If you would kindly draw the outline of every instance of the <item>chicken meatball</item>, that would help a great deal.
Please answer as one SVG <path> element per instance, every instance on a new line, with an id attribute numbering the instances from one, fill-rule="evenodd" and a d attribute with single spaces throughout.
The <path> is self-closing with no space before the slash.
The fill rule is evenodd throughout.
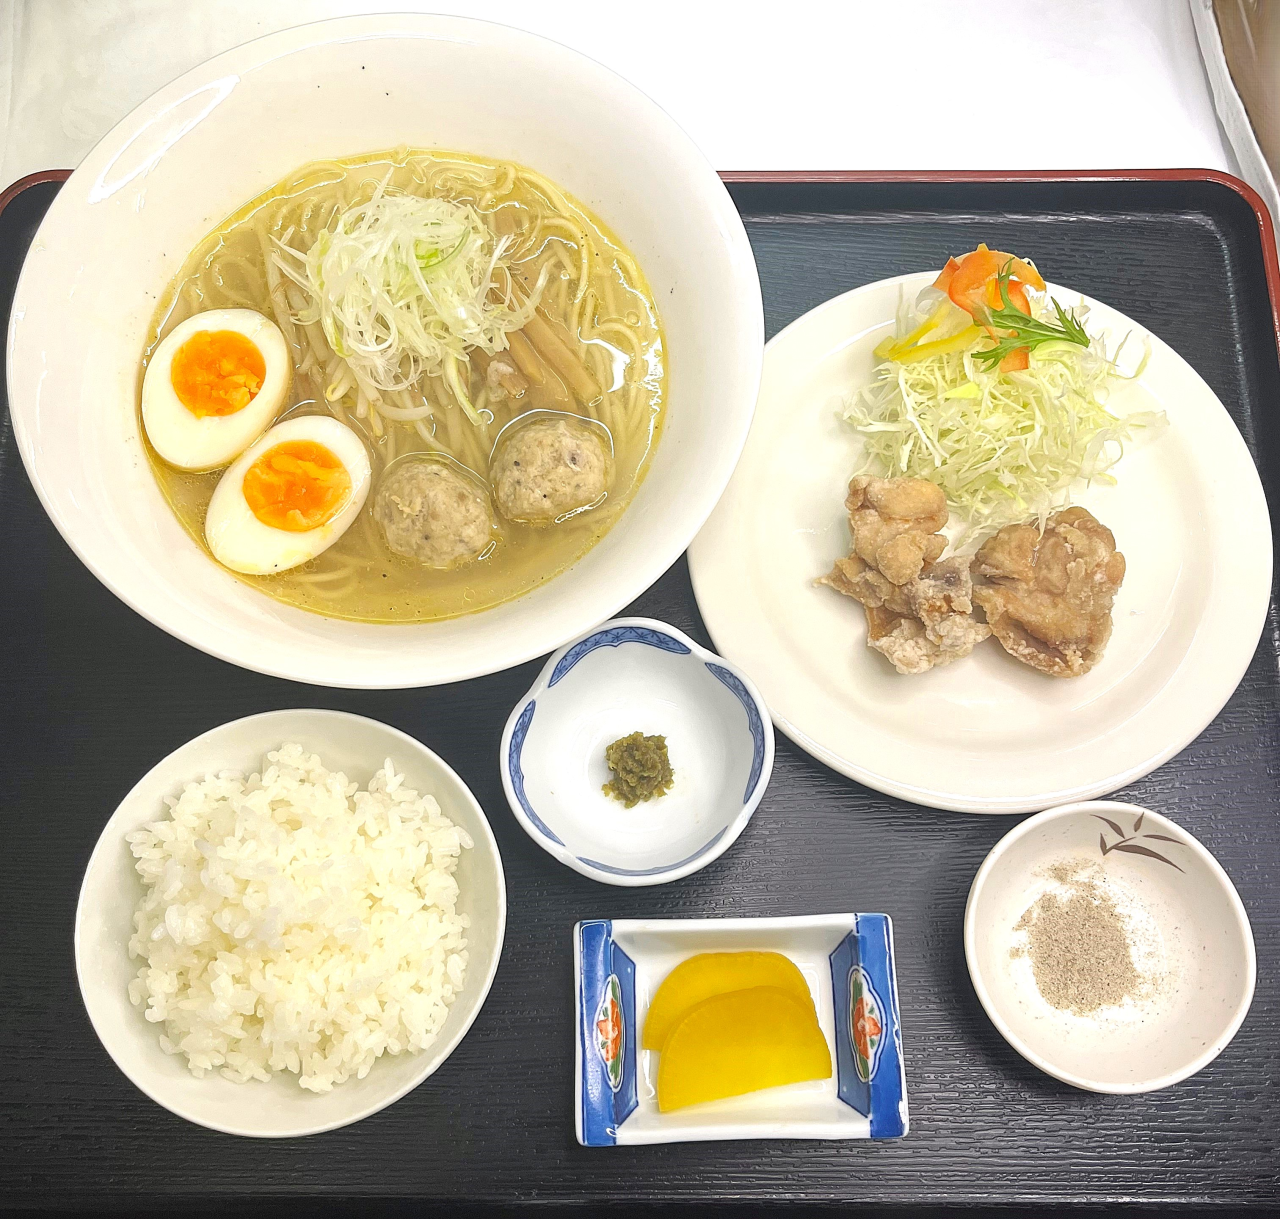
<path id="1" fill-rule="evenodd" d="M 500 443 L 491 464 L 490 478 L 499 512 L 509 520 L 541 526 L 549 525 L 566 514 L 594 505 L 607 490 L 611 463 L 605 440 L 597 429 L 576 418 L 560 415 L 546 415 L 515 427 Z"/>
<path id="2" fill-rule="evenodd" d="M 491 543 L 495 521 L 489 498 L 477 481 L 445 461 L 429 458 L 414 458 L 394 463 L 382 480 L 374 504 L 374 515 L 392 552 L 430 567 L 444 570 L 474 561 Z"/>

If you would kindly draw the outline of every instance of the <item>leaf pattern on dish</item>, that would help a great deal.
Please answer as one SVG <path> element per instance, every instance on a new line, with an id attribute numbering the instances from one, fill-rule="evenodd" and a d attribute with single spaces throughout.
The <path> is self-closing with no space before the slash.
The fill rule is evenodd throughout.
<path id="1" fill-rule="evenodd" d="M 1139 844 L 1136 839 L 1162 841 L 1182 846 L 1186 844 L 1171 836 L 1152 832 L 1142 833 L 1141 829 L 1146 816 L 1144 811 L 1135 818 L 1131 832 L 1127 834 L 1117 822 L 1098 814 L 1091 814 L 1097 819 L 1105 823 L 1119 840 L 1109 844 L 1104 833 L 1100 833 L 1099 842 L 1101 854 L 1105 857 L 1113 851 L 1117 851 L 1149 857 L 1173 867 L 1180 872 L 1184 872 L 1180 865 L 1153 849 Z"/>

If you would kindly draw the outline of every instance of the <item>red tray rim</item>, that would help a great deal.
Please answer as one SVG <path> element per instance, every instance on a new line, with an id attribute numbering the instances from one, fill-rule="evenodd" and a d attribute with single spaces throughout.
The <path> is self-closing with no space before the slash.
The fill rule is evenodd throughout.
<path id="1" fill-rule="evenodd" d="M 1266 203 L 1254 188 L 1234 174 L 1206 168 L 1172 168 L 1168 169 L 1003 170 L 948 171 L 909 170 L 897 171 L 867 170 L 727 170 L 718 174 L 725 183 L 790 184 L 855 183 L 1045 183 L 1107 181 L 1203 182 L 1220 185 L 1240 195 L 1253 212 L 1258 225 L 1278 356 L 1280 356 L 1280 249 L 1277 245 L 1275 224 Z M 61 169 L 34 171 L 11 184 L 0 195 L 0 214 L 22 192 L 41 183 L 65 182 L 73 171 Z"/>

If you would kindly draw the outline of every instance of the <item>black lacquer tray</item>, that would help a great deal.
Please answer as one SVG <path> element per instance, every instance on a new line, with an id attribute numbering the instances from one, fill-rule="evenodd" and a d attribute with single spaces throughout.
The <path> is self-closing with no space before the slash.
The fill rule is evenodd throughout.
<path id="1" fill-rule="evenodd" d="M 554 863 L 513 822 L 500 787 L 496 750 L 505 718 L 539 663 L 462 684 L 418 691 L 354 692 L 299 686 L 235 669 L 171 639 L 116 600 L 79 564 L 39 507 L 16 451 L 6 409 L 0 417 L 0 1175 L 4 1206 L 221 1209 L 237 1199 L 300 1215 L 344 1199 L 401 1198 L 409 1214 L 428 1202 L 572 1205 L 619 1214 L 648 1205 L 743 1214 L 755 1204 L 849 1204 L 861 1208 L 1045 1212 L 1120 1201 L 1270 1212 L 1280 1203 L 1280 633 L 1274 604 L 1255 660 L 1227 708 L 1192 746 L 1120 797 L 1161 809 L 1199 838 L 1229 871 L 1253 920 L 1259 979 L 1252 1011 L 1232 1045 L 1201 1074 L 1169 1090 L 1135 1098 L 1084 1094 L 1040 1074 L 1002 1041 L 977 1004 L 963 960 L 960 923 L 969 884 L 983 856 L 1017 818 L 949 814 L 910 806 L 836 776 L 780 736 L 772 786 L 739 843 L 707 869 L 665 888 L 605 888 Z M 214 1134 L 173 1117 L 132 1088 L 96 1041 L 79 999 L 72 956 L 72 922 L 81 875 L 103 823 L 135 780 L 167 752 L 211 726 L 255 711 L 305 705 L 338 707 L 384 720 L 420 737 L 456 767 L 488 812 L 504 856 L 511 904 L 506 946 L 493 990 L 471 1033 L 437 1074 L 399 1103 L 356 1126 L 304 1140 L 265 1143 Z M 584 1150 L 573 1136 L 572 926 L 578 918 L 812 913 L 880 909 L 894 916 L 912 1129 L 899 1143 L 729 1143 Z M 1203 375 L 1242 428 L 1274 505 L 1280 492 L 1280 370 L 1273 299 L 1280 299 L 1274 242 L 1257 197 L 1231 178 L 1203 171 L 993 176 L 727 175 L 756 250 L 769 334 L 823 300 L 860 284 L 931 266 L 979 241 L 1030 254 L 1056 279 L 1113 305 L 1168 341 Z M 10 192 L 0 222 L 0 297 L 5 317 L 28 241 L 65 175 L 39 175 Z M 631 610 L 664 619 L 709 645 L 681 560 Z"/>

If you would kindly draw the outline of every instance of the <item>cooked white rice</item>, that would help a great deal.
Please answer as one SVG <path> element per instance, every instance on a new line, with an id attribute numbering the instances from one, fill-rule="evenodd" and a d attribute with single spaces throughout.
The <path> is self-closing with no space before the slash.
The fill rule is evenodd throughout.
<path id="1" fill-rule="evenodd" d="M 267 1080 L 275 1070 L 295 1072 L 302 1087 L 322 1093 L 353 1076 L 363 1078 L 380 1055 L 420 1051 L 434 1041 L 465 978 L 467 917 L 456 913 L 458 888 L 454 873 L 461 850 L 473 846 L 468 834 L 444 817 L 435 799 L 406 788 L 389 758 L 364 791 L 294 743 L 268 754 L 261 776 L 221 773 L 187 785 L 179 797 L 166 799 L 171 815 L 127 836 L 147 892 L 135 912 L 130 955 L 145 962 L 129 986 L 130 999 L 164 1029 L 159 1042 L 168 1053 L 183 1054 L 196 1077 L 214 1069 L 233 1081 Z"/>

